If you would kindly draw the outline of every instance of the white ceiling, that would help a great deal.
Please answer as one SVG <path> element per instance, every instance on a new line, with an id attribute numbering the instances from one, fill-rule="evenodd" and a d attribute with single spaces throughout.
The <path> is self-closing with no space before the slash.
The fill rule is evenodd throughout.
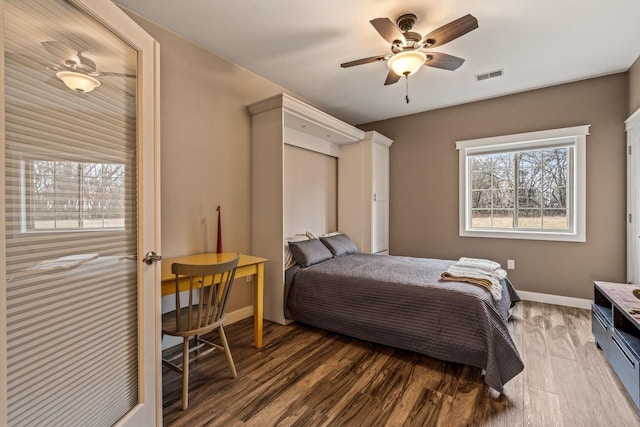
<path id="1" fill-rule="evenodd" d="M 640 53 L 640 0 L 634 0 L 277 0 L 114 0 L 118 4 L 230 61 L 258 74 L 315 104 L 325 111 L 352 124 L 364 123 L 523 91 L 628 70 Z M 418 21 L 413 30 L 423 35 L 469 12 L 478 19 L 479 28 L 434 50 L 465 58 L 466 62 L 455 72 L 425 66 L 409 79 L 410 104 L 406 104 L 404 79 L 395 85 L 383 86 L 388 69 L 385 63 L 379 62 L 343 69 L 340 63 L 389 52 L 389 45 L 368 22 L 373 18 L 388 17 L 395 22 L 396 17 L 407 12 L 417 14 Z M 473 75 L 504 68 L 504 76 L 476 83 Z"/>

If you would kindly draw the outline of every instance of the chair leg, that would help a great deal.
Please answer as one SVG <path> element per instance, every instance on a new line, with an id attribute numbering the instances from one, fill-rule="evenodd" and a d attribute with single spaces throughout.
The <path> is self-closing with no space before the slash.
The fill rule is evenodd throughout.
<path id="1" fill-rule="evenodd" d="M 237 374 L 236 370 L 230 350 L 224 331 L 223 327 L 221 324 L 218 329 L 219 334 L 221 339 L 228 363 L 232 373 L 233 378 L 237 378 Z"/>
<path id="2" fill-rule="evenodd" d="M 188 393 L 189 371 L 189 338 L 185 337 L 183 340 L 183 355 L 182 378 L 182 409 L 184 410 L 188 409 Z"/>

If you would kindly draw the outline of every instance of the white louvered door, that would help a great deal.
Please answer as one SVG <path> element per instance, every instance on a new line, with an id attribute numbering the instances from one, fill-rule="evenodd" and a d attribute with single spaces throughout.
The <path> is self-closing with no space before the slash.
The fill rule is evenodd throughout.
<path id="1" fill-rule="evenodd" d="M 157 44 L 109 0 L 0 0 L 3 16 L 2 41 L 4 53 L 3 79 L 4 101 L 3 178 L 4 198 L 2 242 L 3 271 L 0 277 L 0 339 L 0 425 L 62 425 L 66 426 L 153 425 L 160 422 L 156 380 L 159 376 L 158 328 L 158 265 L 141 262 L 147 251 L 159 251 L 159 181 L 157 177 Z M 90 92 L 76 89 L 88 85 L 96 86 Z"/>

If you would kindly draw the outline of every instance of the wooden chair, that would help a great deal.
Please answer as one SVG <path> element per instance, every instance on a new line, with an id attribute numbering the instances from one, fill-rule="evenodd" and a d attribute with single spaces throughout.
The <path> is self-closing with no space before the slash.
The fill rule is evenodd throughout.
<path id="1" fill-rule="evenodd" d="M 237 378 L 237 374 L 223 327 L 226 316 L 227 305 L 233 283 L 239 256 L 234 259 L 225 263 L 211 265 L 193 265 L 176 263 L 172 264 L 172 272 L 175 276 L 176 292 L 176 310 L 162 315 L 162 333 L 183 338 L 182 364 L 178 365 L 173 363 L 179 356 L 167 360 L 163 358 L 163 364 L 182 374 L 182 409 L 186 410 L 188 406 L 189 363 L 217 349 L 224 350 L 233 378 Z M 185 307 L 181 307 L 179 283 L 186 280 L 189 282 L 188 303 Z M 212 343 L 202 338 L 201 335 L 217 330 L 223 346 Z M 204 351 L 199 350 L 206 346 L 211 347 Z M 193 345 L 188 344 L 193 336 Z M 194 357 L 189 355 L 195 352 Z"/>

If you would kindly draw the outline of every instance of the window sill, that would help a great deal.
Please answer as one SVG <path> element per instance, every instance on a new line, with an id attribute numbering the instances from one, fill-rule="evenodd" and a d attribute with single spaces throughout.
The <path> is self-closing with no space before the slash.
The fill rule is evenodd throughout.
<path id="1" fill-rule="evenodd" d="M 489 231 L 477 230 L 460 230 L 459 236 L 464 237 L 489 238 L 510 239 L 532 240 L 549 241 L 580 242 L 586 242 L 586 238 L 585 233 L 549 232 L 516 230 L 516 231 L 503 230 L 499 231 L 493 230 Z"/>

